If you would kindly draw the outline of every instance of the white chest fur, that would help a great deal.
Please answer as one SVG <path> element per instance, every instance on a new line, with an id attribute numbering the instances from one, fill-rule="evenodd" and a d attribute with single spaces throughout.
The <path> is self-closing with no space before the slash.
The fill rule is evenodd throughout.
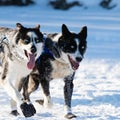
<path id="1" fill-rule="evenodd" d="M 58 62 L 60 61 L 55 60 L 53 61 L 51 61 L 53 68 L 52 75 L 51 75 L 53 79 L 61 78 L 65 78 L 64 77 L 73 73 L 73 70 L 69 68 L 71 67 L 68 65 L 69 64 Z"/>
<path id="2" fill-rule="evenodd" d="M 33 70 L 31 70 L 27 68 L 27 64 L 23 63 L 19 61 L 15 61 L 15 60 L 13 61 L 15 62 L 9 61 L 9 67 L 8 65 L 9 69 L 8 67 L 9 72 L 7 72 L 11 75 L 12 73 L 13 77 L 14 77 L 18 79 L 22 79 L 20 78 L 25 77 Z"/>

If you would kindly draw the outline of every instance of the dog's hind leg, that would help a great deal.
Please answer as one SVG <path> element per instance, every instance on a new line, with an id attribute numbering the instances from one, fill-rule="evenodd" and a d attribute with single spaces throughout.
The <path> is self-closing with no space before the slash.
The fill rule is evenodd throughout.
<path id="1" fill-rule="evenodd" d="M 65 85 L 64 88 L 64 95 L 65 105 L 65 109 L 66 115 L 64 116 L 68 119 L 70 119 L 75 117 L 77 116 L 73 114 L 71 108 L 71 102 L 73 90 L 73 86 L 74 88 L 73 82 L 74 74 L 72 75 L 70 75 L 64 78 Z"/>
<path id="2" fill-rule="evenodd" d="M 52 103 L 49 89 L 50 85 L 50 81 L 45 79 L 44 79 L 42 80 L 41 81 L 41 85 L 43 97 L 43 100 L 39 99 L 41 100 L 37 100 L 35 101 L 42 105 L 46 108 L 51 108 L 52 107 Z"/>

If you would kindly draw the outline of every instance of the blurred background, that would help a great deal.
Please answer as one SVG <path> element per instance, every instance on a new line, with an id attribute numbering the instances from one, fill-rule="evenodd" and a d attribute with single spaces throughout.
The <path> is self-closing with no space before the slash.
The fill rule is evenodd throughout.
<path id="1" fill-rule="evenodd" d="M 19 22 L 24 25 L 30 27 L 32 27 L 39 23 L 42 27 L 40 28 L 42 32 L 61 32 L 61 26 L 63 23 L 67 25 L 70 30 L 78 33 L 84 25 L 88 27 L 88 38 L 87 36 L 88 44 L 88 48 L 85 59 L 86 58 L 92 58 L 115 59 L 119 59 L 120 57 L 119 51 L 120 51 L 120 19 L 120 1 L 118 0 L 65 0 L 0 0 L 0 26 L 10 27 L 15 28 L 17 22 Z"/>
<path id="2" fill-rule="evenodd" d="M 79 1 L 75 0 L 46 0 L 48 1 L 48 5 L 49 4 L 55 9 L 59 9 L 66 10 L 74 6 L 84 6 L 84 2 L 81 0 L 82 1 L 78 0 Z M 36 0 L 0 0 L 0 5 L 3 6 L 7 6 L 11 5 L 18 6 L 27 6 L 33 4 L 37 4 Z M 99 2 L 97 3 L 102 7 L 106 9 L 112 9 L 117 6 L 117 5 L 118 4 L 110 5 L 112 2 L 112 0 L 95 0 Z M 91 0 L 90 2 L 92 2 Z"/>

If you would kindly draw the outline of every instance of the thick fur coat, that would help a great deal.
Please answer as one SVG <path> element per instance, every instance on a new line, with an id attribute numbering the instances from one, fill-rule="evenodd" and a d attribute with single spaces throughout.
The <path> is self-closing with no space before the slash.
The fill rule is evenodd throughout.
<path id="1" fill-rule="evenodd" d="M 76 71 L 79 67 L 79 64 L 82 60 L 87 47 L 87 40 L 86 42 L 87 34 L 87 28 L 86 26 L 82 28 L 82 30 L 78 33 L 70 32 L 67 27 L 67 26 L 63 24 L 62 27 L 62 33 L 48 34 L 46 34 L 45 47 L 43 54 L 40 57 L 36 62 L 36 66 L 32 72 L 28 77 L 27 75 L 26 81 L 23 87 L 23 91 L 24 99 L 28 101 L 30 101 L 30 94 L 38 88 L 39 84 L 41 84 L 41 86 L 43 94 L 43 100 L 37 100 L 37 102 L 41 104 L 45 107 L 51 107 L 52 105 L 51 97 L 50 92 L 50 82 L 52 79 L 61 78 L 63 79 L 65 84 L 63 90 L 64 88 L 64 95 L 65 109 L 66 113 L 65 117 L 69 119 L 75 117 L 77 117 L 72 113 L 71 106 L 71 102 L 73 90 L 73 84 L 74 76 Z M 46 53 L 46 48 L 48 49 Z"/>
<path id="2" fill-rule="evenodd" d="M 24 115 L 27 117 L 34 115 L 35 111 L 34 107 L 32 104 L 28 104 L 23 101 L 23 97 L 21 93 L 20 95 L 20 89 L 21 89 L 19 84 L 22 78 L 27 76 L 33 69 L 35 65 L 35 62 L 40 55 L 41 55 L 43 48 L 43 36 L 41 32 L 39 30 L 39 25 L 34 28 L 27 28 L 23 26 L 19 23 L 16 24 L 17 28 L 15 29 L 1 27 L 0 30 L 0 71 L 0 83 L 4 89 L 11 98 L 11 102 L 12 114 L 16 115 L 20 114 L 17 111 L 17 105 L 20 107 Z"/>

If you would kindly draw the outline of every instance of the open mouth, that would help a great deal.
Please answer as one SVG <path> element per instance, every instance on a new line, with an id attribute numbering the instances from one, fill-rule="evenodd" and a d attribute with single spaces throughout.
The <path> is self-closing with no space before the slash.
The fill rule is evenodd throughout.
<path id="1" fill-rule="evenodd" d="M 28 61 L 27 65 L 28 69 L 33 69 L 35 65 L 35 54 L 28 53 L 26 50 L 24 50 L 25 54 L 29 61 Z"/>
<path id="2" fill-rule="evenodd" d="M 68 58 L 71 64 L 71 66 L 73 70 L 77 70 L 79 66 L 79 63 L 78 62 L 74 60 L 68 55 Z"/>

